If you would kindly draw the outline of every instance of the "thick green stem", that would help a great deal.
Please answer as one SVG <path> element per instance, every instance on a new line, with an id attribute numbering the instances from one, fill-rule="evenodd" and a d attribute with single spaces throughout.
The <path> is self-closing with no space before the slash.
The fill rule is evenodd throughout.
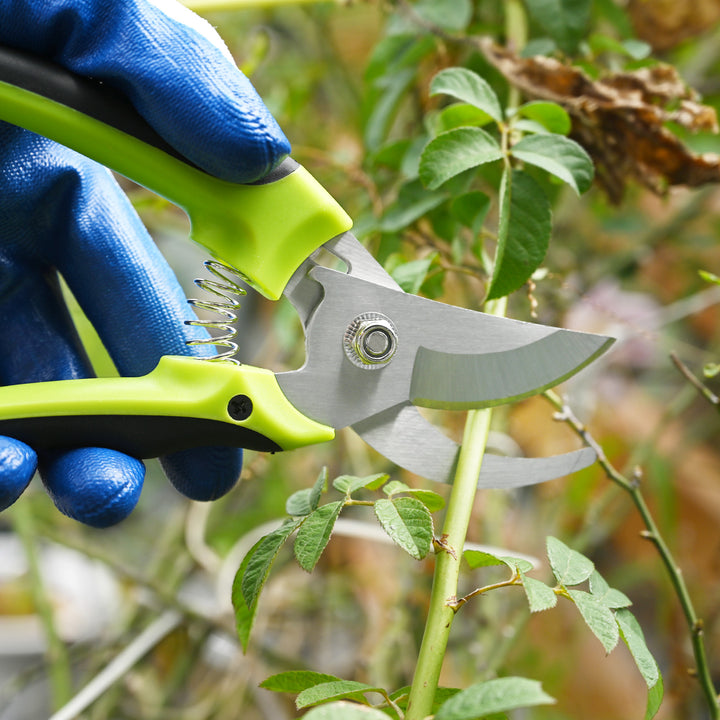
<path id="1" fill-rule="evenodd" d="M 524 5 L 522 0 L 506 0 L 505 5 L 505 24 L 506 42 L 512 51 L 518 53 L 522 50 L 527 42 L 528 30 L 528 21 Z M 521 97 L 520 90 L 515 86 L 511 84 L 507 104 L 508 109 L 514 110 L 520 105 Z"/>
<path id="2" fill-rule="evenodd" d="M 442 534 L 442 545 L 437 557 L 427 619 L 409 698 L 405 720 L 422 720 L 431 714 L 433 701 L 438 683 L 452 623 L 456 610 L 453 606 L 458 600 L 458 584 L 462 555 L 477 488 L 478 479 L 486 447 L 491 418 L 491 409 L 469 411 L 467 417 L 454 480 L 448 503 Z M 506 309 L 506 297 L 486 305 L 486 312 L 503 317 Z"/>
<path id="3" fill-rule="evenodd" d="M 405 717 L 406 720 L 421 720 L 430 715 L 455 610 L 450 604 L 456 602 L 462 552 L 469 523 L 481 465 L 485 450 L 491 415 L 491 410 L 477 410 L 468 413 L 456 474 L 449 501 L 443 531 L 445 549 L 438 553 L 428 615 Z"/>
<path id="4" fill-rule="evenodd" d="M 57 631 L 52 603 L 46 591 L 40 566 L 37 538 L 33 516 L 27 501 L 20 501 L 14 506 L 10 515 L 14 529 L 23 546 L 27 561 L 33 602 L 44 631 L 47 645 L 46 655 L 49 667 L 49 676 L 53 700 L 53 707 L 58 708 L 65 704 L 73 695 L 71 669 L 67 650 Z"/>

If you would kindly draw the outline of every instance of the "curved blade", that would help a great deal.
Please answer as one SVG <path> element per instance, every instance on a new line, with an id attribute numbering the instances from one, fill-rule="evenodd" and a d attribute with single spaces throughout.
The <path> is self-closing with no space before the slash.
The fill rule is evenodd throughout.
<path id="1" fill-rule="evenodd" d="M 526 345 L 496 352 L 475 353 L 456 353 L 420 347 L 416 356 L 410 391 L 410 399 L 413 404 L 425 407 L 447 409 L 469 409 L 501 404 L 537 394 L 560 383 L 580 370 L 605 351 L 614 342 L 611 338 L 559 329 L 546 328 L 550 333 Z"/>
<path id="2" fill-rule="evenodd" d="M 352 425 L 405 402 L 449 409 L 484 408 L 539 393 L 569 377 L 609 347 L 611 338 L 497 317 L 414 296 L 369 280 L 315 265 L 299 281 L 293 292 L 295 300 L 312 285 L 307 295 L 317 305 L 306 313 L 307 358 L 302 369 L 276 376 L 287 398 L 308 417 L 336 428 Z M 343 336 L 356 318 L 367 313 L 378 313 L 390 319 L 397 332 L 397 349 L 388 364 L 370 370 L 352 365 L 343 348 Z"/>
<path id="3" fill-rule="evenodd" d="M 406 404 L 386 411 L 376 416 L 355 424 L 353 428 L 368 444 L 396 464 L 422 477 L 441 482 L 452 483 L 459 446 L 423 417 L 412 405 Z M 588 466 L 596 460 L 596 454 L 590 447 L 572 452 L 545 458 L 511 458 L 488 454 L 484 457 L 477 487 L 484 488 L 511 489 L 540 483 L 570 474 Z"/>

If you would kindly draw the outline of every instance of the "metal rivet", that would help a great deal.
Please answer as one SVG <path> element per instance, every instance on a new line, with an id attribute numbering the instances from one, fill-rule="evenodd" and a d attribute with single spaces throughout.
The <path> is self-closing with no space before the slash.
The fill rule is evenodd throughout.
<path id="1" fill-rule="evenodd" d="M 365 313 L 355 318 L 346 330 L 343 341 L 344 349 L 347 357 L 356 366 L 365 369 L 378 369 L 389 363 L 396 351 L 398 342 L 397 332 L 393 323 L 388 317 L 379 313 Z"/>

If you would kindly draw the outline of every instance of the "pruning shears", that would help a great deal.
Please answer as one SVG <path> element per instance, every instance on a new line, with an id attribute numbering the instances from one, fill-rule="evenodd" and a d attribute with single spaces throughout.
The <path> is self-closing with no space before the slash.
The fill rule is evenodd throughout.
<path id="1" fill-rule="evenodd" d="M 149 127 L 120 93 L 20 51 L 1 49 L 0 54 L 0 118 L 53 139 L 109 167 L 182 207 L 191 218 L 191 237 L 214 256 L 238 270 L 249 285 L 273 301 L 284 295 L 296 309 L 306 334 L 306 362 L 300 369 L 276 374 L 265 368 L 179 356 L 164 356 L 154 371 L 142 377 L 78 379 L 0 387 L 0 432 L 43 450 L 92 445 L 111 448 L 144 458 L 204 445 L 231 445 L 272 453 L 331 440 L 338 429 L 349 426 L 390 461 L 426 478 L 450 482 L 459 446 L 422 416 L 417 407 L 457 410 L 495 406 L 537 394 L 569 378 L 604 352 L 613 342 L 612 338 L 497 317 L 406 294 L 351 233 L 352 220 L 309 172 L 289 158 L 260 182 L 250 185 L 233 184 L 210 176 L 181 157 Z M 549 458 L 486 457 L 479 480 L 482 487 L 514 487 L 532 484 L 573 472 L 595 460 L 589 448 Z M 346 266 L 340 270 L 323 264 L 321 257 L 329 253 Z"/>

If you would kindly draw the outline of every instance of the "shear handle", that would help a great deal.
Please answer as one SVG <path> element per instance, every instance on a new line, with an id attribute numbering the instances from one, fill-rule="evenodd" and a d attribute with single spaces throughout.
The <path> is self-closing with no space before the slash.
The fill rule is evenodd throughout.
<path id="1" fill-rule="evenodd" d="M 303 416 L 284 396 L 273 373 L 265 369 L 179 356 L 164 356 L 152 372 L 142 377 L 96 378 L 52 381 L 0 387 L 0 433 L 24 441 L 35 449 L 60 450 L 91 446 L 111 448 L 143 458 L 154 457 L 196 447 L 225 445 L 269 452 L 292 449 L 326 441 L 334 438 L 334 429 Z"/>
<path id="2" fill-rule="evenodd" d="M 218 179 L 197 168 L 168 145 L 144 120 L 122 94 L 99 82 L 78 76 L 55 64 L 20 51 L 0 47 L 0 119 L 30 130 L 62 144 L 110 168 L 163 197 L 185 210 L 191 220 L 191 237 L 216 257 L 237 268 L 252 286 L 271 299 L 278 299 L 289 279 L 306 258 L 323 243 L 352 227 L 352 220 L 319 183 L 301 166 L 290 159 L 260 181 L 252 184 L 237 184 Z"/>

